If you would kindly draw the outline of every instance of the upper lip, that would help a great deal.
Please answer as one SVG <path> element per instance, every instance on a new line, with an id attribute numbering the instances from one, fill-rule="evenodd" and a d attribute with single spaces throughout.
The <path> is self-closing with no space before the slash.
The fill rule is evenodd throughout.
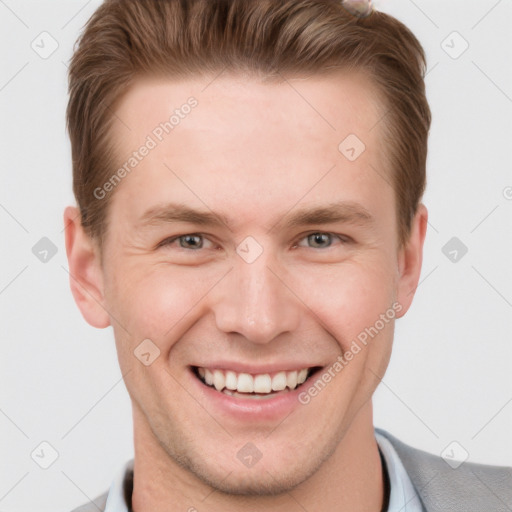
<path id="1" fill-rule="evenodd" d="M 267 374 L 283 371 L 291 371 L 321 367 L 322 365 L 318 364 L 289 362 L 289 363 L 278 362 L 274 363 L 257 365 L 253 364 L 237 362 L 222 362 L 212 362 L 194 365 L 191 366 L 204 368 L 212 370 L 216 369 L 228 371 L 229 370 L 239 373 L 258 374 Z"/>

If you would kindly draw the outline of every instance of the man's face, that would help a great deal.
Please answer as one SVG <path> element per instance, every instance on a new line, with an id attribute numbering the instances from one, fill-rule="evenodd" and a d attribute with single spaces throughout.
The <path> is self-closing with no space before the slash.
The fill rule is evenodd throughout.
<path id="1" fill-rule="evenodd" d="M 334 451 L 363 405 L 367 405 L 389 361 L 395 317 L 403 315 L 411 302 L 400 297 L 400 273 L 395 198 L 384 162 L 381 115 L 375 93 L 362 77 L 338 75 L 267 84 L 225 75 L 213 81 L 140 81 L 126 94 L 115 112 L 121 122 L 115 124 L 116 153 L 121 165 L 143 144 L 154 145 L 113 190 L 108 216 L 109 228 L 103 251 L 103 303 L 113 325 L 120 364 L 134 407 L 135 435 L 214 487 L 231 492 L 273 493 L 297 485 L 315 472 Z M 169 132 L 155 129 L 180 107 L 179 120 Z M 314 393 L 309 388 L 330 369 L 331 380 Z M 197 216 L 177 216 L 177 206 L 200 212 Z M 181 108 L 191 96 L 198 102 L 191 108 Z M 352 350 L 351 361 L 338 357 Z"/>

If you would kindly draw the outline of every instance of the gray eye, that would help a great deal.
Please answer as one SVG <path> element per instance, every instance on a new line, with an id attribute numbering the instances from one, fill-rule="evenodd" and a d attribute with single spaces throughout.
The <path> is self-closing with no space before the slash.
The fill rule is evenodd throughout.
<path id="1" fill-rule="evenodd" d="M 332 242 L 332 238 L 330 234 L 326 233 L 315 233 L 308 235 L 308 242 L 310 242 L 314 248 L 320 248 L 329 247 Z"/>
<path id="2" fill-rule="evenodd" d="M 202 248 L 203 244 L 203 240 L 201 236 L 199 235 L 184 235 L 180 237 L 179 236 L 180 246 L 180 247 L 188 249 L 191 248 L 193 249 Z"/>

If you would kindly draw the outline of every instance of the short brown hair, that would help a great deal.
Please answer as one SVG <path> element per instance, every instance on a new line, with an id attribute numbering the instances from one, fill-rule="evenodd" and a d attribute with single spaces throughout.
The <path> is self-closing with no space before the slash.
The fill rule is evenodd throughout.
<path id="1" fill-rule="evenodd" d="M 383 98 L 385 112 L 382 131 L 387 149 L 386 157 L 397 204 L 398 230 L 401 244 L 407 240 L 412 220 L 425 189 L 427 146 L 431 115 L 425 92 L 425 55 L 420 43 L 407 27 L 390 15 L 375 11 L 363 19 L 351 14 L 336 0 L 106 0 L 91 17 L 77 43 L 69 69 L 69 101 L 67 111 L 67 124 L 71 142 L 73 167 L 73 189 L 80 210 L 81 222 L 87 233 L 101 243 L 105 232 L 108 200 L 98 200 L 93 192 L 112 176 L 116 160 L 110 135 L 116 104 L 129 87 L 141 76 L 161 76 L 180 78 L 214 75 L 224 70 L 263 76 L 302 76 L 339 68 L 359 70 L 367 73 Z"/>

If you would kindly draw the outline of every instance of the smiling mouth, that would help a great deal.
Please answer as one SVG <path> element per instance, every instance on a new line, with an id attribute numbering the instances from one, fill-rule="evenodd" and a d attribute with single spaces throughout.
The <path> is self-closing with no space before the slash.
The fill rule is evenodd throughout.
<path id="1" fill-rule="evenodd" d="M 314 367 L 291 371 L 283 371 L 271 373 L 256 374 L 242 373 L 229 370 L 217 369 L 212 369 L 200 367 L 192 367 L 194 375 L 205 385 L 229 396 L 241 398 L 250 398 L 261 399 L 273 397 L 278 394 L 287 393 L 296 389 L 309 379 L 320 367 Z"/>

